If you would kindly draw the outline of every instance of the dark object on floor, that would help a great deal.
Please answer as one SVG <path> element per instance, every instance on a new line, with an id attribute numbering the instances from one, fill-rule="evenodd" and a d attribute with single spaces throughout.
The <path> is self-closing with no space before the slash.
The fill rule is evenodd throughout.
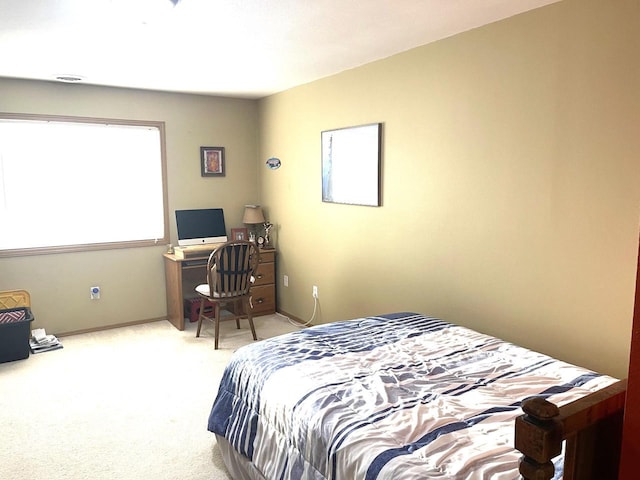
<path id="1" fill-rule="evenodd" d="M 29 345 L 30 327 L 31 323 L 34 319 L 32 314 L 30 308 L 26 307 L 13 308 L 0 310 L 0 363 L 28 358 L 30 353 Z"/>

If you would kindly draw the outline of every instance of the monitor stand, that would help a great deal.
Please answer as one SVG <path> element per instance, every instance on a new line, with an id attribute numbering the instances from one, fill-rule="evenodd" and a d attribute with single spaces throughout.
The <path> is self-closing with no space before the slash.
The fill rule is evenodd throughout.
<path id="1" fill-rule="evenodd" d="M 210 255 L 210 253 L 223 243 L 210 243 L 208 244 L 197 245 L 191 246 L 181 246 L 175 247 L 174 253 L 177 258 L 184 259 L 201 257 Z"/>

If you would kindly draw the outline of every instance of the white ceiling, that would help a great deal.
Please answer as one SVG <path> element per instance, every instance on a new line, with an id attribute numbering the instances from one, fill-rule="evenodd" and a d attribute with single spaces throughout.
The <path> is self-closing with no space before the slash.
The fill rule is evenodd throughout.
<path id="1" fill-rule="evenodd" d="M 175 7 L 172 0 L 0 0 L 0 76 L 31 79 L 52 80 L 59 75 L 79 75 L 88 84 L 252 98 L 258 98 L 346 70 L 489 23 L 555 2 L 560 0 L 180 0 Z"/>

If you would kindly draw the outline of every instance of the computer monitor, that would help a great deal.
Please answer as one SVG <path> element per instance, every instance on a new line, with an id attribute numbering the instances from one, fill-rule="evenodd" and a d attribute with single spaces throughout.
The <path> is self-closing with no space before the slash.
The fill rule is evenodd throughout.
<path id="1" fill-rule="evenodd" d="M 223 243 L 227 241 L 226 229 L 223 210 L 220 208 L 205 209 L 175 210 L 179 246 L 187 246 L 200 245 L 214 243 Z"/>

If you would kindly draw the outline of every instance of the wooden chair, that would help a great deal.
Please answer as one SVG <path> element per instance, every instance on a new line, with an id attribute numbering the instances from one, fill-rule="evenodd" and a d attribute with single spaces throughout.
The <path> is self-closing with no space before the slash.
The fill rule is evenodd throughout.
<path id="1" fill-rule="evenodd" d="M 254 340 L 257 340 L 252 314 L 251 295 L 250 291 L 259 261 L 259 250 L 254 243 L 246 241 L 230 241 L 218 247 L 210 254 L 207 265 L 207 283 L 198 285 L 195 290 L 202 299 L 199 313 L 196 337 L 200 336 L 201 327 L 203 319 L 213 320 L 215 325 L 215 349 L 218 349 L 219 337 L 219 326 L 221 318 L 221 307 L 230 304 L 232 315 L 224 318 L 231 320 L 235 319 L 237 328 L 240 328 L 240 318 L 247 316 Z M 205 316 L 205 299 L 214 304 L 213 317 Z"/>

